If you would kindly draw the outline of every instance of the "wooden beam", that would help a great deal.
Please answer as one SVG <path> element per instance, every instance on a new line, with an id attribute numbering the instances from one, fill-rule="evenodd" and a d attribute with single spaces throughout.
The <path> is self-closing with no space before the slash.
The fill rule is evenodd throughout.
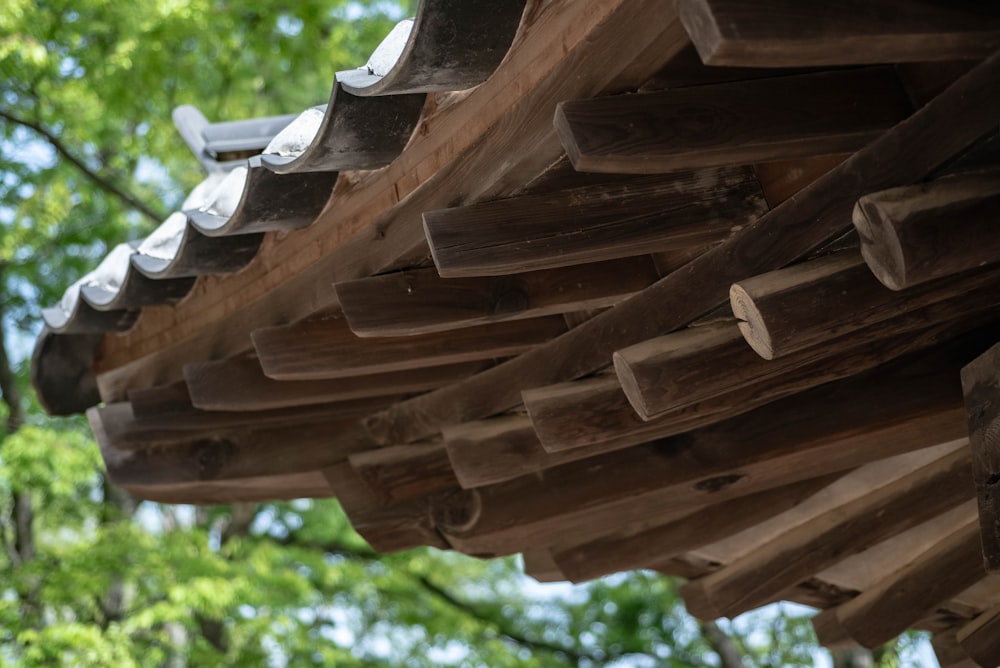
<path id="1" fill-rule="evenodd" d="M 762 2 L 747 0 L 678 0 L 677 11 L 705 64 L 757 67 L 832 66 L 891 62 L 963 60 L 987 57 L 1000 47 L 1000 16 L 994 7 L 976 3 L 944 4 L 930 1 L 878 0 L 851 0 L 814 7 L 791 0 L 769 0 Z"/>
<path id="2" fill-rule="evenodd" d="M 1000 572 L 1000 439 L 1000 379 L 1000 344 L 994 346 L 962 369 L 961 375 L 968 421 L 968 429 L 973 458 L 973 473 L 978 499 L 983 554 L 986 571 L 993 573 Z"/>
<path id="3" fill-rule="evenodd" d="M 555 192 L 534 194 L 423 213 L 424 225 L 434 261 L 442 277 L 503 275 L 694 247 L 717 242 L 759 217 L 767 208 L 752 170 L 743 166 L 678 172 L 667 176 L 647 176 Z"/>
<path id="4" fill-rule="evenodd" d="M 427 391 L 464 379 L 493 365 L 491 361 L 468 362 L 410 370 L 381 373 L 355 377 L 324 380 L 280 381 L 266 377 L 255 355 L 244 355 L 224 360 L 184 365 L 184 376 L 191 395 L 191 403 L 197 408 L 215 411 L 253 411 L 345 401 L 383 396 L 405 395 Z"/>
<path id="5" fill-rule="evenodd" d="M 891 67 L 803 74 L 701 86 L 679 90 L 567 101 L 558 106 L 554 125 L 575 168 L 587 172 L 650 174 L 854 152 L 910 114 L 911 105 Z"/>
<path id="6" fill-rule="evenodd" d="M 972 660 L 958 642 L 954 628 L 940 633 L 935 633 L 931 639 L 931 644 L 940 668 L 979 668 L 980 664 Z"/>
<path id="7" fill-rule="evenodd" d="M 996 606 L 980 614 L 976 619 L 960 628 L 956 634 L 958 643 L 967 654 L 971 658 L 980 666 L 993 666 L 1000 665 L 1000 606 Z"/>
<path id="8" fill-rule="evenodd" d="M 187 385 L 184 380 L 164 385 L 130 391 L 128 395 L 134 416 L 138 418 L 161 416 L 165 414 L 189 412 L 192 407 L 191 399 Z"/>
<path id="9" fill-rule="evenodd" d="M 352 332 L 361 337 L 398 336 L 424 334 L 501 321 L 521 319 L 611 306 L 652 284 L 659 277 L 652 257 L 637 257 L 498 277 L 473 277 L 441 279 L 435 269 L 410 270 L 338 283 L 336 288 L 340 304 Z"/>
<path id="10" fill-rule="evenodd" d="M 834 154 L 801 159 L 776 161 L 754 165 L 754 170 L 762 189 L 763 194 L 770 208 L 774 208 L 812 183 L 848 158 L 851 154 Z"/>
<path id="11" fill-rule="evenodd" d="M 456 488 L 458 484 L 442 442 L 389 447 L 354 453 L 347 458 L 349 462 L 359 476 L 384 503 L 389 504 L 405 501 Z"/>
<path id="12" fill-rule="evenodd" d="M 582 582 L 620 571 L 642 568 L 653 568 L 675 557 L 749 528 L 798 504 L 835 480 L 835 475 L 799 482 L 709 506 L 668 524 L 639 529 L 627 526 L 607 536 L 586 543 L 554 549 L 551 555 L 560 572 L 572 582 Z"/>
<path id="13" fill-rule="evenodd" d="M 681 433 L 732 417 L 825 383 L 853 376 L 909 354 L 944 344 L 996 317 L 991 308 L 998 296 L 986 293 L 987 308 L 970 314 L 971 320 L 952 322 L 946 320 L 923 330 L 914 329 L 934 320 L 925 319 L 937 310 L 936 306 L 907 315 L 904 330 L 881 338 L 881 325 L 877 325 L 843 349 L 835 348 L 829 358 L 822 347 L 802 354 L 795 365 L 773 373 L 764 365 L 758 365 L 761 374 L 758 378 L 740 379 L 740 372 L 734 372 L 737 381 L 731 389 L 690 404 L 682 404 L 645 421 L 633 409 L 615 376 L 603 376 L 522 391 L 523 402 L 544 448 L 551 452 L 602 445 L 608 451 Z M 983 349 L 983 340 L 990 332 L 966 334 L 969 353 Z M 955 360 L 968 360 L 967 356 L 958 355 Z"/>
<path id="14" fill-rule="evenodd" d="M 690 582 L 681 589 L 689 612 L 703 619 L 735 616 L 778 599 L 787 589 L 849 556 L 909 529 L 973 497 L 974 491 L 971 475 L 971 458 L 966 448 L 962 447 L 889 483 L 842 503 L 835 503 L 827 510 L 780 534 L 761 547 L 701 579 Z"/>
<path id="15" fill-rule="evenodd" d="M 625 524 L 678 513 L 803 480 L 853 468 L 875 460 L 960 438 L 966 429 L 953 364 L 929 358 L 918 365 L 826 385 L 734 419 L 676 437 L 560 466 L 504 483 L 473 490 L 478 520 L 460 529 L 440 525 L 453 543 L 459 540 L 465 549 L 480 549 L 499 553 L 514 552 L 542 541 L 557 543 L 559 536 L 608 532 Z"/>
<path id="16" fill-rule="evenodd" d="M 852 600 L 818 615 L 813 622 L 820 643 L 829 647 L 843 646 L 845 638 L 871 649 L 879 647 L 909 628 L 925 614 L 986 576 L 981 564 L 981 550 L 978 533 L 978 524 L 973 512 L 967 520 L 954 527 L 927 551 L 911 556 L 912 560 L 875 586 L 867 589 Z"/>
<path id="17" fill-rule="evenodd" d="M 1000 271 L 994 269 L 945 279 L 909 290 L 902 294 L 888 289 L 875 279 L 859 255 L 850 250 L 750 278 L 734 284 L 730 292 L 731 307 L 747 342 L 761 357 L 770 360 L 821 344 L 859 329 L 942 302 L 951 305 L 954 317 L 981 306 L 983 298 L 989 303 L 995 286 L 1000 280 Z"/>
<path id="18" fill-rule="evenodd" d="M 502 413 L 520 403 L 520 387 L 539 387 L 584 376 L 608 365 L 613 351 L 680 328 L 725 301 L 731 284 L 747 277 L 782 267 L 846 231 L 853 201 L 869 191 L 911 183 L 928 174 L 993 129 L 1000 114 L 1000 91 L 995 83 L 1000 76 L 1000 55 L 987 59 L 929 103 L 825 175 L 797 197 L 789 199 L 727 240 L 623 303 L 576 328 L 548 344 L 462 382 L 404 402 L 370 419 L 374 442 L 397 444 L 426 438 L 440 431 L 443 425 Z"/>
<path id="19" fill-rule="evenodd" d="M 561 316 L 547 316 L 534 319 L 496 323 L 445 332 L 404 337 L 360 338 L 351 333 L 345 322 L 339 319 L 315 320 L 279 327 L 259 329 L 251 334 L 264 374 L 275 380 L 318 380 L 395 372 L 489 359 L 522 353 L 547 341 L 566 331 L 566 326 Z"/>
<path id="20" fill-rule="evenodd" d="M 994 230 L 1000 215 L 1000 172 L 992 171 L 951 176 L 927 183 L 895 188 L 866 195 L 859 199 L 853 212 L 853 221 L 862 242 L 862 255 L 874 275 L 889 289 L 899 290 L 997 262 L 1000 255 L 1000 235 Z"/>
<path id="21" fill-rule="evenodd" d="M 125 490 L 141 499 L 162 503 L 208 505 L 289 500 L 301 498 L 327 498 L 334 495 L 320 471 L 309 471 L 300 473 L 243 478 L 236 480 L 206 481 L 160 485 L 119 485 Z"/>

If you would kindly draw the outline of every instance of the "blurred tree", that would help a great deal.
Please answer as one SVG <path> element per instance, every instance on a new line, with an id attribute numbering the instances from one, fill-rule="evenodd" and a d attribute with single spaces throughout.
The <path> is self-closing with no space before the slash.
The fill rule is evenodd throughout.
<path id="1" fill-rule="evenodd" d="M 578 588 L 532 586 L 513 559 L 484 562 L 427 549 L 379 557 L 352 530 L 334 500 L 207 508 L 178 507 L 138 502 L 104 481 L 97 449 L 81 419 L 45 418 L 27 387 L 27 348 L 38 326 L 36 314 L 118 242 L 148 234 L 201 178 L 200 167 L 173 129 L 169 113 L 176 104 L 193 103 L 215 121 L 293 112 L 326 100 L 334 71 L 361 64 L 393 21 L 413 9 L 403 3 L 349 0 L 237 3 L 220 0 L 160 0 L 141 2 L 7 0 L 0 19 L 0 414 L 5 424 L 0 440 L 0 665 L 48 666 L 367 665 L 442 666 L 776 666 L 813 665 L 816 644 L 805 616 L 776 612 L 748 616 L 735 623 L 699 623 L 685 614 L 673 580 L 645 572 L 616 576 Z"/>

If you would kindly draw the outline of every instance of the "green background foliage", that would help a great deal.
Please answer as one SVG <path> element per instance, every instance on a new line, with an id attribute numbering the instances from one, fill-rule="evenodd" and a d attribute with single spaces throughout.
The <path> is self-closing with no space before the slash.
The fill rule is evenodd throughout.
<path id="1" fill-rule="evenodd" d="M 226 0 L 53 1 L 7 0 L 0 14 L 0 386 L 3 429 L 0 439 L 0 665 L 18 666 L 371 666 L 660 666 L 722 665 L 707 626 L 685 615 L 675 580 L 647 572 L 614 576 L 583 587 L 542 587 L 522 576 L 516 559 L 481 561 L 427 549 L 377 556 L 351 528 L 333 499 L 198 509 L 139 502 L 109 485 L 102 475 L 99 455 L 83 420 L 46 418 L 27 387 L 27 355 L 42 305 L 49 304 L 118 242 L 147 235 L 204 175 L 172 126 L 170 111 L 179 104 L 195 104 L 213 121 L 295 112 L 327 100 L 335 71 L 360 65 L 394 21 L 414 9 L 397 3 L 332 0 L 233 2 Z M 774 610 L 720 625 L 725 640 L 735 644 L 747 667 L 811 665 L 817 656 L 810 626 L 802 614 Z M 887 651 L 883 665 L 894 665 L 896 652 Z"/>

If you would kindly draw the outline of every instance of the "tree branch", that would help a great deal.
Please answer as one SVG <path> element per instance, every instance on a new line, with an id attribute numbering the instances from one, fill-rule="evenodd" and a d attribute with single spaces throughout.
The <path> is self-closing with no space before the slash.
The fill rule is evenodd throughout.
<path id="1" fill-rule="evenodd" d="M 0 118 L 32 130 L 46 140 L 54 149 L 101 189 L 119 199 L 129 207 L 138 211 L 157 224 L 163 221 L 165 216 L 151 208 L 143 202 L 117 185 L 111 180 L 89 167 L 86 163 L 71 152 L 65 144 L 52 132 L 38 123 L 21 118 L 5 110 L 0 109 Z"/>
<path id="2" fill-rule="evenodd" d="M 719 657 L 723 668 L 745 668 L 745 665 L 740 654 L 732 640 L 715 622 L 710 621 L 700 623 L 702 634 Z"/>

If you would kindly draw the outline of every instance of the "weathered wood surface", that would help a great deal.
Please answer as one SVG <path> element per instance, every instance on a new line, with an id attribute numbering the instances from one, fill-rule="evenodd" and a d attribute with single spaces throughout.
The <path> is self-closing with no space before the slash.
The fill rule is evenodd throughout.
<path id="1" fill-rule="evenodd" d="M 935 181 L 868 194 L 859 199 L 853 212 L 853 222 L 860 238 L 862 255 L 874 275 L 889 289 L 899 290 L 996 262 L 1000 256 L 1000 237 L 995 228 L 1000 215 L 1000 172 L 992 171 L 945 177 Z"/>
<path id="2" fill-rule="evenodd" d="M 569 157 L 578 170 L 588 172 L 651 174 L 852 152 L 862 147 L 909 114 L 912 107 L 891 67 L 813 73 L 694 87 L 680 90 L 567 101 L 558 106 L 554 124 Z"/>
<path id="3" fill-rule="evenodd" d="M 162 485 L 144 485 L 122 484 L 121 488 L 141 499 L 163 503 L 208 505 L 289 500 L 301 498 L 327 498 L 334 495 L 320 471 L 308 471 L 300 473 L 264 476 L 226 480 L 174 483 Z"/>
<path id="4" fill-rule="evenodd" d="M 983 349 L 983 334 L 971 332 L 985 321 L 994 320 L 997 295 L 986 291 L 980 310 L 965 315 L 969 320 L 949 321 L 936 318 L 940 311 L 951 311 L 952 303 L 944 302 L 871 327 L 844 342 L 845 348 L 834 348 L 830 357 L 822 346 L 802 352 L 795 365 L 772 373 L 765 365 L 756 364 L 762 375 L 735 384 L 731 389 L 689 404 L 683 404 L 646 421 L 637 414 L 614 376 L 603 376 L 523 391 L 522 398 L 543 447 L 551 452 L 602 445 L 607 451 L 680 433 L 725 419 L 823 384 L 855 375 L 909 354 L 944 344 L 961 335 L 966 336 L 969 355 Z M 957 355 L 955 359 L 956 366 L 968 360 L 968 356 Z M 923 329 L 927 322 L 938 322 Z"/>
<path id="5" fill-rule="evenodd" d="M 971 472 L 971 458 L 966 448 L 962 447 L 904 476 L 844 503 L 838 504 L 773 538 L 761 547 L 729 563 L 720 570 L 685 585 L 682 589 L 688 611 L 703 619 L 734 616 L 778 599 L 784 591 L 846 557 L 913 527 L 971 498 L 974 494 Z"/>
<path id="6" fill-rule="evenodd" d="M 747 343 L 763 358 L 770 360 L 818 345 L 874 324 L 939 303 L 947 303 L 953 312 L 952 317 L 959 317 L 966 311 L 981 307 L 983 296 L 988 301 L 1000 279 L 1000 270 L 995 269 L 955 276 L 913 288 L 901 293 L 890 290 L 876 280 L 859 255 L 850 250 L 739 281 L 730 288 L 730 303 Z"/>
<path id="7" fill-rule="evenodd" d="M 190 394 L 184 380 L 151 388 L 134 390 L 129 392 L 129 402 L 132 408 L 133 415 L 138 418 L 162 416 L 168 414 L 189 412 L 192 407 Z"/>
<path id="8" fill-rule="evenodd" d="M 714 249 L 710 250 L 630 299 L 574 329 L 550 343 L 470 379 L 396 405 L 371 420 L 373 440 L 380 443 L 404 443 L 432 436 L 446 424 L 498 414 L 520 403 L 520 387 L 539 387 L 584 376 L 608 365 L 613 351 L 679 328 L 725 301 L 731 283 L 786 265 L 847 230 L 853 201 L 867 192 L 910 183 L 926 175 L 993 129 L 1000 111 L 1000 91 L 995 83 L 1000 76 L 1000 55 L 986 60 L 918 111 L 839 165 L 797 196 L 786 201 Z"/>
<path id="9" fill-rule="evenodd" d="M 980 666 L 993 666 L 1000 665 L 1000 606 L 996 606 L 981 613 L 976 619 L 960 628 L 956 634 L 956 638 L 962 650 Z"/>
<path id="10" fill-rule="evenodd" d="M 381 448 L 355 453 L 348 457 L 349 463 L 374 493 L 387 504 L 409 500 L 434 493 L 457 488 L 458 484 L 442 442 Z"/>
<path id="11" fill-rule="evenodd" d="M 971 659 L 958 642 L 955 629 L 950 629 L 940 633 L 935 633 L 931 639 L 931 644 L 940 668 L 979 668 L 980 664 Z"/>
<path id="12" fill-rule="evenodd" d="M 252 334 L 253 343 L 265 375 L 276 380 L 312 380 L 342 378 L 371 374 L 394 372 L 490 359 L 518 354 L 536 347 L 566 331 L 565 321 L 559 316 L 546 316 L 541 318 L 495 323 L 444 332 L 401 337 L 359 338 L 351 332 L 344 320 L 337 318 L 307 321 L 291 325 L 256 330 Z"/>
<path id="13" fill-rule="evenodd" d="M 265 376 L 256 355 L 243 355 L 225 360 L 184 365 L 184 375 L 193 405 L 199 409 L 218 411 L 241 411 L 264 410 L 376 397 L 413 394 L 437 388 L 463 379 L 492 365 L 491 361 L 470 362 L 326 380 L 278 381 Z"/>
<path id="14" fill-rule="evenodd" d="M 1000 572 L 1000 345 L 995 345 L 962 369 L 961 376 L 968 419 L 968 429 L 973 458 L 973 473 L 978 499 L 983 552 L 985 568 L 990 572 Z"/>
<path id="15" fill-rule="evenodd" d="M 987 57 L 1000 47 L 1000 13 L 992 4 L 973 2 L 941 3 L 928 0 L 845 0 L 817 5 L 789 0 L 678 0 L 677 11 L 700 55 L 706 64 L 760 67 L 778 67 L 847 65 L 892 62 L 961 60 Z"/>
<path id="16" fill-rule="evenodd" d="M 752 171 L 747 166 L 680 171 L 674 174 L 638 177 L 627 181 L 615 180 L 607 185 L 591 185 L 562 191 L 534 194 L 423 213 L 427 239 L 438 271 L 444 277 L 502 275 L 693 247 L 720 241 L 759 217 L 767 209 Z"/>
<path id="17" fill-rule="evenodd" d="M 985 577 L 981 562 L 981 550 L 978 535 L 978 524 L 973 513 L 967 520 L 952 528 L 930 548 L 911 557 L 911 561 L 884 580 L 862 592 L 855 598 L 814 618 L 814 626 L 820 643 L 830 647 L 842 646 L 851 641 L 872 649 L 876 648 L 895 638 L 937 605 L 949 599 Z"/>
<path id="18" fill-rule="evenodd" d="M 706 507 L 671 523 L 638 530 L 628 527 L 594 541 L 553 550 L 552 557 L 560 572 L 573 582 L 582 582 L 620 571 L 642 568 L 654 568 L 672 558 L 753 526 L 796 505 L 836 479 L 836 475 L 799 482 Z"/>
<path id="19" fill-rule="evenodd" d="M 361 337 L 392 336 L 423 334 L 506 320 L 522 319 L 610 306 L 642 290 L 659 278 L 653 259 L 649 257 L 636 257 L 497 277 L 441 278 L 435 268 L 410 270 L 339 283 L 335 285 L 340 304 L 352 332 Z"/>
<path id="20" fill-rule="evenodd" d="M 148 311 L 129 335 L 104 342 L 98 365 L 105 397 L 123 397 L 126 389 L 179 379 L 180 364 L 233 355 L 247 350 L 247 335 L 252 329 L 297 321 L 335 302 L 332 283 L 411 265 L 427 253 L 419 215 L 424 211 L 509 195 L 542 171 L 562 154 L 552 123 L 555 105 L 562 100 L 635 89 L 688 42 L 670 4 L 654 0 L 614 0 L 596 5 L 557 0 L 539 7 L 526 20 L 513 49 L 491 78 L 454 104 L 440 104 L 425 113 L 418 130 L 420 140 L 412 142 L 390 166 L 370 175 L 341 175 L 335 190 L 336 206 L 326 208 L 315 225 L 279 240 L 267 239 L 256 261 L 241 274 L 205 281 L 206 287 L 173 310 Z"/>
<path id="21" fill-rule="evenodd" d="M 568 464 L 496 485 L 475 489 L 480 516 L 472 526 L 448 536 L 462 541 L 466 547 L 515 552 L 539 540 L 558 541 L 552 536 L 615 530 L 622 525 L 743 496 L 799 481 L 853 468 L 872 461 L 960 438 L 966 430 L 954 363 L 929 359 L 919 365 L 828 385 L 719 424 L 676 437 Z"/>
<path id="22" fill-rule="evenodd" d="M 850 154 L 834 154 L 801 159 L 777 161 L 754 165 L 754 170 L 762 189 L 765 198 L 770 208 L 774 208 L 812 183 L 848 158 Z"/>

